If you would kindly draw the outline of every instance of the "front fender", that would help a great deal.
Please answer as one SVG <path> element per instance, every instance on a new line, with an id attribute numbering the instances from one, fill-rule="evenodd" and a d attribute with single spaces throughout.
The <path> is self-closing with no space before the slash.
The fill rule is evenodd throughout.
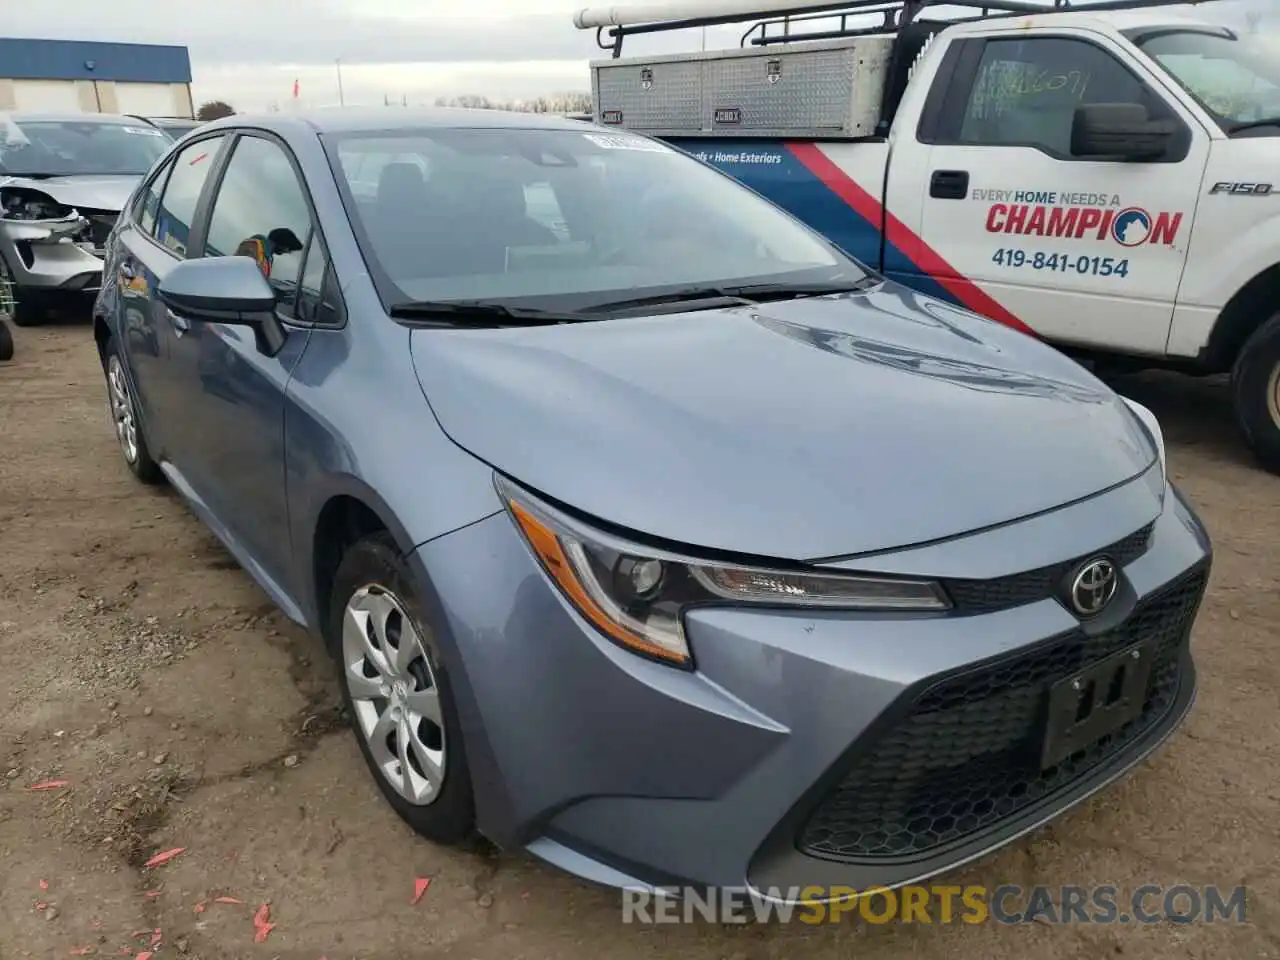
<path id="1" fill-rule="evenodd" d="M 1185 270 L 1178 296 L 1179 306 L 1220 310 L 1249 280 L 1280 260 L 1280 181 L 1269 194 L 1236 194 L 1224 191 L 1211 193 L 1215 184 L 1276 181 L 1275 171 L 1280 157 L 1280 139 L 1270 137 L 1214 141 L 1201 187 Z"/>
<path id="2" fill-rule="evenodd" d="M 336 497 L 353 497 L 378 516 L 407 556 L 419 545 L 487 517 L 502 508 L 492 480 L 492 469 L 457 446 L 443 434 L 423 397 L 408 353 L 408 331 L 389 321 L 384 325 L 372 324 L 355 337 L 351 329 L 314 331 L 289 383 L 285 414 L 285 467 L 293 560 L 290 588 L 311 627 L 319 629 L 318 611 L 323 605 L 315 594 L 314 557 L 317 530 L 326 505 Z"/>

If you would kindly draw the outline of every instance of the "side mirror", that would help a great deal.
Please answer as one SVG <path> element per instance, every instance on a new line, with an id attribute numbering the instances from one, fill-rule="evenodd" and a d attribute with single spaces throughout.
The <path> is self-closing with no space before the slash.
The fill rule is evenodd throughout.
<path id="1" fill-rule="evenodd" d="M 1145 106 L 1135 103 L 1106 103 L 1080 106 L 1074 112 L 1071 136 L 1071 152 L 1073 156 L 1133 162 L 1157 160 L 1165 156 L 1178 128 L 1173 120 L 1150 120 Z"/>
<path id="2" fill-rule="evenodd" d="M 273 356 L 283 344 L 284 333 L 275 315 L 276 295 L 255 261 L 249 257 L 225 256 L 185 260 L 174 266 L 160 282 L 156 291 L 159 298 L 174 314 L 200 321 L 254 327 L 260 349 Z"/>

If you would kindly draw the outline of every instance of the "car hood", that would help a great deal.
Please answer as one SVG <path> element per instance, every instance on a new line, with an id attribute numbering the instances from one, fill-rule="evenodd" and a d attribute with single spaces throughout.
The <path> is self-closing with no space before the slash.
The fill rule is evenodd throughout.
<path id="1" fill-rule="evenodd" d="M 82 210 L 96 210 L 114 212 L 122 210 L 141 177 L 130 175 L 78 175 L 43 178 L 0 177 L 0 186 L 21 187 L 45 193 L 59 203 Z"/>
<path id="2" fill-rule="evenodd" d="M 828 559 L 934 541 L 1040 513 L 1104 491 L 1146 471 L 1158 452 L 1119 397 L 1076 363 L 1032 338 L 894 284 L 866 293 L 595 323 L 488 330 L 415 329 L 411 337 L 412 357 L 428 402 L 446 433 L 461 447 L 544 496 L 635 533 L 710 550 L 795 560 Z"/>

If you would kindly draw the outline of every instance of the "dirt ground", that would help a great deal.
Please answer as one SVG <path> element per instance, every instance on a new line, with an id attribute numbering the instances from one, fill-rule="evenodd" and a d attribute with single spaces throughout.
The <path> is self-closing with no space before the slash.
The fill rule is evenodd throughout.
<path id="1" fill-rule="evenodd" d="M 1166 427 L 1174 476 L 1201 511 L 1215 539 L 1216 563 L 1210 593 L 1193 638 L 1201 674 L 1200 698 L 1189 721 L 1149 763 L 1092 802 L 949 880 L 985 884 L 1247 885 L 1247 923 L 1120 925 L 732 925 L 623 926 L 618 895 L 581 884 L 518 853 L 446 850 L 417 839 L 381 801 L 340 715 L 334 675 L 316 644 L 289 623 L 170 492 L 139 487 L 118 458 L 90 332 L 82 323 L 16 331 L 17 356 L 0 371 L 0 835 L 0 958 L 88 956 L 366 960 L 428 956 L 483 960 L 681 957 L 687 960 L 860 957 L 971 958 L 1280 958 L 1280 681 L 1274 625 L 1280 612 L 1280 480 L 1256 469 L 1232 429 L 1223 385 L 1152 374 L 1118 384 L 1157 411 Z M 254 914 L 266 903 L 274 927 L 256 943 Z M 184 851 L 159 867 L 143 866 L 152 855 L 177 847 Z M 429 878 L 427 893 L 413 905 L 415 878 Z M 51 779 L 66 786 L 32 790 Z"/>

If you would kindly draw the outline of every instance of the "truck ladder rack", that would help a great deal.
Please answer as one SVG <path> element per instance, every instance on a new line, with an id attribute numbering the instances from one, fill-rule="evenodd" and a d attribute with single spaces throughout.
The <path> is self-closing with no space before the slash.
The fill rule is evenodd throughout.
<path id="1" fill-rule="evenodd" d="M 625 36 L 752 22 L 739 42 L 742 47 L 895 33 L 914 21 L 928 7 L 944 6 L 974 9 L 973 17 L 961 17 L 952 22 L 1068 12 L 1103 12 L 1180 5 L 1197 5 L 1218 0 L 1100 0 L 1076 4 L 1069 0 L 845 0 L 818 2 L 807 0 L 713 0 L 670 0 L 657 4 L 582 9 L 573 17 L 577 29 L 595 29 L 597 45 L 619 59 Z M 831 18 L 841 21 L 838 29 L 791 34 L 792 25 Z M 881 13 L 882 23 L 869 26 L 849 26 L 848 18 Z M 769 27 L 782 27 L 783 33 L 770 35 Z"/>

